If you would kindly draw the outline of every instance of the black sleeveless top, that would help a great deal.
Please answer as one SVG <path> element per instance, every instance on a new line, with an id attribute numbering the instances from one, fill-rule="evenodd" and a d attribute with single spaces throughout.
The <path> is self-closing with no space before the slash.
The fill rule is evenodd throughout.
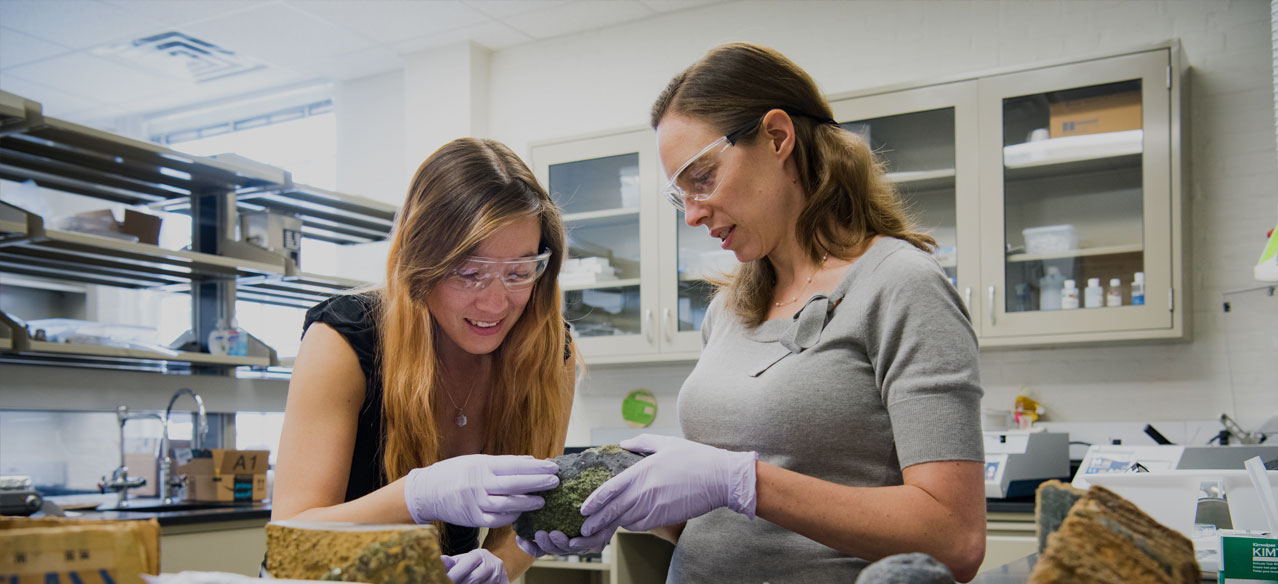
<path id="1" fill-rule="evenodd" d="M 379 312 L 375 292 L 355 295 L 336 295 L 307 310 L 303 332 L 314 322 L 322 322 L 342 335 L 354 351 L 366 380 L 365 395 L 358 416 L 356 435 L 345 498 L 345 502 L 357 499 L 388 484 L 382 462 L 382 446 L 387 438 L 382 423 L 382 404 L 383 386 L 378 354 L 379 342 L 377 323 Z M 443 555 L 459 554 L 478 548 L 479 528 L 445 524 L 445 532 L 441 542 Z M 565 346 L 565 361 L 571 356 L 570 349 Z"/>

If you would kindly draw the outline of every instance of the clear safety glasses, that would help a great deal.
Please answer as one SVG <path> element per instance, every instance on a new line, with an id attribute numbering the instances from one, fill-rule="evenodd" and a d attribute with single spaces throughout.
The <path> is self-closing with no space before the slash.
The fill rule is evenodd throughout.
<path id="1" fill-rule="evenodd" d="M 499 259 L 473 256 L 468 258 L 444 280 L 453 289 L 472 291 L 477 291 L 485 288 L 495 279 L 499 280 L 508 292 L 525 290 L 531 287 L 545 271 L 551 256 L 551 251 L 545 251 L 535 256 L 511 259 Z"/>
<path id="2" fill-rule="evenodd" d="M 740 138 L 757 128 L 763 120 L 762 116 L 732 131 L 703 148 L 675 171 L 662 191 L 667 200 L 679 210 L 685 210 L 687 200 L 705 201 L 716 193 L 722 181 L 721 163 L 724 151 L 736 144 Z"/>

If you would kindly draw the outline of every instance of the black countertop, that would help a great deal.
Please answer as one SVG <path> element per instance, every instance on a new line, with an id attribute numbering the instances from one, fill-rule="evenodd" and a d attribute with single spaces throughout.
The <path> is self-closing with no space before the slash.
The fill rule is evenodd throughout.
<path id="1" fill-rule="evenodd" d="M 1003 499 L 986 499 L 987 507 L 987 512 L 1012 513 L 1026 513 L 1033 514 L 1035 511 L 1035 496 L 1032 495 L 1023 497 Z"/>
<path id="2" fill-rule="evenodd" d="M 270 520 L 271 506 L 269 500 L 249 503 L 236 503 L 218 504 L 212 503 L 186 504 L 175 510 L 66 510 L 67 516 L 82 519 L 127 520 L 134 520 L 156 518 L 162 527 L 191 525 L 246 520 Z M 38 513 L 32 517 L 39 517 L 45 515 Z"/>

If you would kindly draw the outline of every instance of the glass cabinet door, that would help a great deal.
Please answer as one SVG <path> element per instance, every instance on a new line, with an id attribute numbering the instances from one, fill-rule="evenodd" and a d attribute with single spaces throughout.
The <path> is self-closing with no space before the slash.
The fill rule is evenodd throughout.
<path id="1" fill-rule="evenodd" d="M 712 237 L 704 226 L 691 227 L 686 224 L 685 214 L 664 201 L 659 203 L 662 229 L 661 242 L 663 264 L 661 303 L 661 323 L 663 352 L 685 353 L 693 357 L 699 352 L 701 344 L 700 329 L 715 289 L 714 280 L 722 280 L 739 265 L 733 253 L 720 248 L 720 240 Z"/>
<path id="2" fill-rule="evenodd" d="M 567 235 L 567 257 L 558 279 L 564 298 L 564 312 L 586 357 L 643 353 L 657 349 L 654 318 L 655 300 L 643 284 L 649 262 L 642 225 L 649 204 L 642 195 L 645 165 L 656 165 L 643 131 L 564 143 L 537 146 L 533 149 L 534 169 L 562 211 Z"/>
<path id="3" fill-rule="evenodd" d="M 991 130 L 982 135 L 983 175 L 995 179 L 983 187 L 983 244 L 989 253 L 985 267 L 986 335 L 1081 334 L 1171 326 L 1170 279 L 1171 275 L 1168 60 L 1165 53 L 1149 53 L 981 79 L 982 126 Z"/>
<path id="4" fill-rule="evenodd" d="M 976 86 L 974 82 L 961 82 L 886 94 L 832 101 L 835 117 L 841 127 L 861 136 L 885 164 L 888 179 L 892 181 L 918 227 L 938 241 L 933 256 L 952 283 L 960 290 L 970 310 L 977 310 L 972 300 L 979 275 L 978 262 L 976 149 Z"/>

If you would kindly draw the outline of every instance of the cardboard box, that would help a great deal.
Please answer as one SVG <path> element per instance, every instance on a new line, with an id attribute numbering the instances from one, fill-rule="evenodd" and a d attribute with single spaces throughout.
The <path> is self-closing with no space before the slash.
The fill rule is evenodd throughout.
<path id="1" fill-rule="evenodd" d="M 1054 138 L 1070 136 L 1142 129 L 1142 117 L 1141 94 L 1138 90 L 1124 93 L 1104 95 L 1050 104 L 1050 137 Z"/>
<path id="2" fill-rule="evenodd" d="M 16 584 L 47 584 L 51 582 L 72 582 L 86 584 L 145 584 L 142 574 L 159 575 L 159 525 L 156 519 L 123 521 L 56 518 L 18 518 L 0 517 L 0 581 Z"/>
<path id="3" fill-rule="evenodd" d="M 178 473 L 185 475 L 186 499 L 196 501 L 229 502 L 261 501 L 267 496 L 266 479 L 269 451 L 257 450 L 201 449 L 191 451 L 191 457 L 186 460 L 179 459 Z"/>
<path id="4" fill-rule="evenodd" d="M 112 236 L 116 234 L 132 235 L 141 243 L 158 245 L 160 231 L 162 223 L 162 217 L 125 208 L 124 222 L 117 221 L 113 212 L 108 208 L 80 213 L 57 222 L 56 227 L 73 231 L 98 235 Z"/>
<path id="5" fill-rule="evenodd" d="M 137 236 L 139 242 L 154 245 L 158 245 L 160 231 L 162 223 L 161 217 L 140 212 L 125 208 L 124 221 L 118 226 L 121 233 Z"/>

